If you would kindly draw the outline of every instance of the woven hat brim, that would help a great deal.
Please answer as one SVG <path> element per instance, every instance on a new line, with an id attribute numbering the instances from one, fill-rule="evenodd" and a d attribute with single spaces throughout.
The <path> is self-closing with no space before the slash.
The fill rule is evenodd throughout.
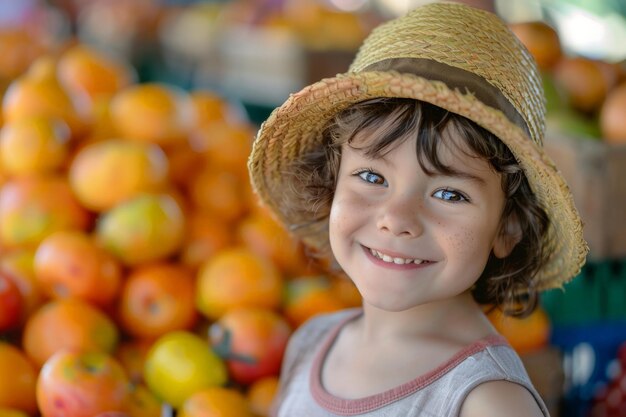
<path id="1" fill-rule="evenodd" d="M 286 224 L 291 224 L 294 219 L 282 212 L 279 205 L 284 191 L 290 187 L 288 176 L 283 175 L 291 163 L 305 153 L 317 148 L 321 139 L 321 131 L 334 115 L 353 104 L 370 98 L 387 97 L 412 98 L 430 103 L 468 118 L 497 136 L 508 146 L 522 167 L 533 191 L 552 222 L 545 240 L 555 249 L 550 255 L 548 262 L 540 271 L 536 281 L 538 291 L 560 287 L 580 272 L 588 251 L 587 245 L 583 238 L 583 227 L 568 186 L 545 151 L 531 140 L 521 128 L 509 121 L 502 112 L 486 105 L 470 94 L 451 89 L 442 82 L 429 80 L 412 74 L 403 74 L 393 71 L 373 72 L 348 73 L 321 80 L 290 96 L 288 100 L 273 112 L 260 128 L 249 161 L 249 169 L 253 188 L 263 202 Z"/>

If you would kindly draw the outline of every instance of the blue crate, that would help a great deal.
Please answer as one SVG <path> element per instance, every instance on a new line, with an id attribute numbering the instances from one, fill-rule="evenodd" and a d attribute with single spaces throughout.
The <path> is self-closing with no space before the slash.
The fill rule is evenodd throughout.
<path id="1" fill-rule="evenodd" d="M 565 385 L 561 408 L 561 417 L 587 417 L 594 398 L 598 391 L 610 382 L 620 346 L 626 341 L 626 321 L 622 322 L 599 322 L 582 325 L 561 325 L 553 326 L 550 343 L 560 349 L 563 355 L 563 367 L 565 375 Z"/>

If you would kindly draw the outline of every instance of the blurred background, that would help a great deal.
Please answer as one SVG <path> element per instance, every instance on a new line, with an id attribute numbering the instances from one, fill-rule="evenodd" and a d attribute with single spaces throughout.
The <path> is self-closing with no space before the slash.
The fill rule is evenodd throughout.
<path id="1" fill-rule="evenodd" d="M 3 95 L 0 134 L 0 417 L 50 416 L 56 386 L 74 386 L 53 370 L 42 376 L 41 368 L 61 369 L 60 349 L 70 346 L 103 355 L 89 365 L 111 361 L 122 370 L 119 377 L 78 383 L 100 395 L 81 416 L 121 410 L 131 417 L 178 413 L 192 395 L 209 387 L 226 390 L 200 394 L 204 401 L 247 415 L 265 416 L 275 388 L 286 337 L 311 315 L 359 305 L 359 296 L 342 274 L 329 273 L 324 262 L 312 261 L 255 201 L 249 188 L 245 164 L 255 130 L 290 94 L 317 80 L 346 71 L 364 37 L 378 24 L 428 1 L 393 0 L 0 0 L 0 91 Z M 468 4 L 499 14 L 535 57 L 542 73 L 548 108 L 546 148 L 566 177 L 583 220 L 590 251 L 587 264 L 571 283 L 542 295 L 540 309 L 524 320 L 504 318 L 495 313 L 490 318 L 522 356 L 530 375 L 555 417 L 626 416 L 626 20 L 626 0 L 466 0 Z M 182 377 L 174 371 L 188 364 L 204 374 Z M 196 341 L 213 354 L 210 360 L 193 352 Z M 168 343 L 184 347 L 168 350 Z"/>

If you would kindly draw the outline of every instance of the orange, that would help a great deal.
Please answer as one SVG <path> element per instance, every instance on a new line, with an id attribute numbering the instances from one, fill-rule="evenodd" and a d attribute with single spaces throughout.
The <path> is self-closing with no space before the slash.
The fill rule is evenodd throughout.
<path id="1" fill-rule="evenodd" d="M 35 247 L 48 235 L 56 231 L 69 229 L 82 230 L 87 229 L 90 219 L 88 212 L 79 204 L 74 196 L 66 179 L 57 175 L 44 177 L 19 177 L 5 183 L 0 191 L 0 241 L 4 247 Z"/>
<path id="2" fill-rule="evenodd" d="M 283 279 L 278 269 L 268 260 L 254 253 L 247 248 L 233 247 L 219 252 L 205 262 L 198 273 L 196 294 L 196 304 L 200 312 L 210 319 L 217 319 L 232 308 L 245 306 L 275 309 L 281 305 L 283 286 Z"/>
<path id="3" fill-rule="evenodd" d="M 222 97 L 215 93 L 210 91 L 202 91 L 198 90 L 190 93 L 191 100 L 197 115 L 197 125 L 202 126 L 217 121 L 221 121 L 226 119 L 228 108 L 227 102 Z"/>
<path id="4" fill-rule="evenodd" d="M 188 93 L 177 87 L 161 83 L 145 83 L 131 86 L 121 90 L 113 96 L 110 107 L 112 121 L 123 137 L 135 140 L 155 143 L 163 145 L 170 145 L 184 142 L 196 119 L 195 110 L 190 100 Z"/>
<path id="5" fill-rule="evenodd" d="M 551 70 L 562 56 L 562 51 L 559 37 L 556 30 L 543 21 L 529 21 L 510 24 L 509 27 L 535 59 L 540 70 Z"/>
<path id="6" fill-rule="evenodd" d="M 42 291 L 52 298 L 76 297 L 101 306 L 109 305 L 117 295 L 121 285 L 122 272 L 119 262 L 103 249 L 99 247 L 91 236 L 82 231 L 60 231 L 47 236 L 38 247 L 35 254 L 34 267 L 36 277 Z"/>
<path id="7" fill-rule="evenodd" d="M 24 318 L 28 317 L 38 308 L 43 304 L 45 295 L 39 286 L 36 279 L 34 271 L 34 250 L 24 249 L 18 249 L 0 254 L 0 269 L 11 277 L 18 287 L 22 295 L 24 306 Z"/>
<path id="8" fill-rule="evenodd" d="M 79 43 L 72 46 L 64 51 L 59 58 L 57 68 L 59 80 L 70 90 L 85 93 L 89 96 L 92 102 L 98 98 L 107 97 L 128 86 L 136 81 L 137 77 L 133 68 L 126 62 L 114 58 L 88 45 Z"/>
<path id="9" fill-rule="evenodd" d="M 233 222 L 239 219 L 245 214 L 248 209 L 247 199 L 244 187 L 247 183 L 235 174 L 211 165 L 206 165 L 196 177 L 191 180 L 189 192 L 190 196 L 190 200 L 194 207 L 201 210 L 206 210 L 214 213 L 225 221 L 229 222 Z"/>
<path id="10" fill-rule="evenodd" d="M 64 349 L 91 350 L 107 352 L 112 352 L 116 347 L 118 340 L 118 331 L 113 321 L 99 309 L 80 299 L 57 299 L 44 305 L 28 318 L 24 328 L 22 341 L 25 352 L 37 367 L 41 367 L 48 358 L 58 351 Z"/>
<path id="11" fill-rule="evenodd" d="M 184 190 L 187 189 L 192 178 L 194 178 L 206 163 L 206 158 L 200 153 L 195 151 L 187 144 L 182 144 L 172 148 L 168 149 L 166 154 L 169 162 L 169 177 L 172 183 Z"/>
<path id="12" fill-rule="evenodd" d="M 100 212 L 110 209 L 114 206 L 142 192 L 150 192 L 162 190 L 166 184 L 168 172 L 168 161 L 166 155 L 158 145 L 147 143 L 140 143 L 117 139 L 109 139 L 87 145 L 78 152 L 70 165 L 69 174 L 70 185 L 81 203 L 89 209 Z"/>
<path id="13" fill-rule="evenodd" d="M 301 277 L 287 282 L 286 298 L 283 308 L 285 316 L 293 327 L 298 327 L 310 318 L 318 314 L 336 311 L 346 307 L 346 306 L 331 286 L 330 280 L 324 276 L 317 276 L 313 277 Z"/>
<path id="14" fill-rule="evenodd" d="M 269 259 L 275 263 L 285 275 L 294 275 L 303 270 L 306 263 L 301 248 L 295 239 L 276 221 L 268 214 L 260 211 L 256 211 L 239 222 L 237 229 L 237 239 L 256 253 Z"/>
<path id="15" fill-rule="evenodd" d="M 36 390 L 37 400 L 42 417 L 58 417 L 62 416 L 83 417 L 93 417 L 105 412 L 121 410 L 128 400 L 130 393 L 130 386 L 127 376 L 118 361 L 107 353 L 99 351 L 62 350 L 57 352 L 48 359 L 39 376 Z"/>
<path id="16" fill-rule="evenodd" d="M 600 124 L 603 136 L 607 142 L 614 143 L 626 143 L 626 118 L 624 117 L 626 110 L 626 82 L 623 82 L 608 95 L 600 110 Z"/>
<path id="17" fill-rule="evenodd" d="M 311 2 L 304 0 L 292 0 L 285 5 L 285 14 L 290 28 L 306 46 L 315 50 L 324 50 L 328 49 L 354 51 L 362 41 L 368 30 L 360 16 L 354 13 L 344 12 L 324 5 L 324 3 Z"/>
<path id="18" fill-rule="evenodd" d="M 195 279 L 191 271 L 179 265 L 164 263 L 141 266 L 131 272 L 124 284 L 119 301 L 119 317 L 122 328 L 132 336 L 146 338 L 155 338 L 172 331 L 189 329 L 195 324 L 197 317 L 194 302 Z"/>
<path id="19" fill-rule="evenodd" d="M 182 245 L 185 231 L 185 220 L 183 212 L 180 206 L 172 196 L 167 194 L 142 194 L 121 203 L 102 215 L 98 223 L 96 232 L 99 242 L 126 265 L 131 266 L 164 259 L 178 251 Z"/>
<path id="20" fill-rule="evenodd" d="M 187 228 L 186 239 L 181 252 L 181 260 L 184 264 L 193 268 L 198 268 L 203 262 L 222 250 L 231 245 L 233 240 L 231 229 L 221 219 L 210 212 L 196 210 L 191 212 L 187 219 Z"/>
<path id="21" fill-rule="evenodd" d="M 84 95 L 70 93 L 57 79 L 55 62 L 49 57 L 40 57 L 31 66 L 28 72 L 13 81 L 9 86 L 3 98 L 2 105 L 2 114 L 5 122 L 11 122 L 29 116 L 41 116 L 60 119 L 67 123 L 72 132 L 73 136 L 81 136 L 86 130 L 88 123 L 88 116 L 86 112 L 86 99 Z"/>
<path id="22" fill-rule="evenodd" d="M 609 86 L 604 72 L 594 60 L 582 57 L 564 57 L 558 63 L 554 69 L 554 78 L 555 84 L 563 90 L 570 104 L 575 109 L 587 113 L 592 113 L 600 107 L 608 92 Z"/>
<path id="23" fill-rule="evenodd" d="M 137 384 L 143 382 L 143 370 L 146 356 L 154 341 L 153 339 L 139 339 L 134 338 L 130 339 L 122 340 L 115 351 L 114 355 L 119 361 L 126 371 L 132 384 Z"/>
<path id="24" fill-rule="evenodd" d="M 44 173 L 59 169 L 66 160 L 68 153 L 68 142 L 70 138 L 70 131 L 66 123 L 60 120 L 41 116 L 29 116 L 7 123 L 0 129 L 0 157 L 3 168 L 6 173 L 14 175 L 20 175 Z"/>
<path id="25" fill-rule="evenodd" d="M 162 415 L 162 403 L 144 384 L 136 384 L 131 387 L 131 391 L 129 399 L 127 401 L 125 408 L 128 413 L 132 417 L 158 417 Z"/>
<path id="26" fill-rule="evenodd" d="M 613 63 L 605 61 L 599 60 L 593 60 L 593 61 L 603 74 L 603 78 L 609 92 L 620 83 L 623 69 L 619 63 Z"/>
<path id="27" fill-rule="evenodd" d="M 34 416 L 37 410 L 35 394 L 36 387 L 37 371 L 24 352 L 12 345 L 5 342 L 0 341 L 0 376 L 0 409 L 5 408 L 12 408 L 23 411 Z"/>
<path id="28" fill-rule="evenodd" d="M 231 379 L 238 383 L 248 385 L 259 379 L 267 376 L 278 375 L 287 343 L 291 334 L 291 328 L 285 318 L 274 311 L 263 308 L 251 307 L 237 307 L 229 310 L 214 323 L 210 326 L 209 333 L 210 339 L 215 349 L 225 357 Z"/>
<path id="29" fill-rule="evenodd" d="M 252 412 L 259 417 L 270 417 L 270 413 L 272 405 L 278 391 L 279 384 L 279 380 L 277 376 L 269 376 L 259 379 L 250 385 L 246 393 L 247 398 Z"/>
<path id="30" fill-rule="evenodd" d="M 242 393 L 232 388 L 212 387 L 200 390 L 189 397 L 182 405 L 178 414 L 179 417 L 253 417 L 245 397 Z"/>
<path id="31" fill-rule="evenodd" d="M 13 80 L 25 72 L 33 61 L 46 51 L 40 40 L 27 31 L 19 28 L 12 28 L 4 27 L 0 32 L 0 49 L 2 52 L 2 65 L 0 65 L 0 80 Z"/>
<path id="32" fill-rule="evenodd" d="M 191 145 L 194 150 L 207 156 L 209 163 L 226 169 L 232 172 L 243 173 L 245 172 L 247 177 L 247 160 L 251 150 L 251 146 L 254 136 L 254 132 L 250 126 L 246 124 L 237 124 L 229 123 L 223 120 L 219 120 L 202 126 L 194 131 L 190 138 Z"/>
<path id="33" fill-rule="evenodd" d="M 76 147 L 80 149 L 82 144 L 86 142 L 91 143 L 103 140 L 120 137 L 111 119 L 110 108 L 111 97 L 102 97 L 95 100 L 91 109 L 91 129 L 88 136 Z"/>
<path id="34" fill-rule="evenodd" d="M 528 353 L 544 347 L 549 343 L 550 328 L 551 328 L 549 319 L 544 310 L 539 307 L 528 316 L 524 318 L 518 318 L 504 315 L 500 310 L 495 309 L 488 314 L 488 317 L 498 332 L 504 336 L 515 350 L 520 354 Z"/>
<path id="35" fill-rule="evenodd" d="M 225 121 L 229 123 L 246 123 L 247 117 L 242 109 L 236 107 L 214 92 L 206 90 L 196 90 L 189 93 L 197 115 L 197 126 L 204 126 L 219 121 Z"/>

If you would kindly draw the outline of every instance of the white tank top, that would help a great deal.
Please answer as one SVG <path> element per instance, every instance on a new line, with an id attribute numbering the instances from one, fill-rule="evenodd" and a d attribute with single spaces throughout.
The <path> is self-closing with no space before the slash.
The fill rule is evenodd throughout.
<path id="1" fill-rule="evenodd" d="M 353 309 L 314 318 L 299 328 L 290 340 L 283 363 L 280 389 L 274 405 L 273 416 L 282 417 L 381 416 L 430 416 L 445 417 L 458 416 L 464 400 L 472 389 L 487 381 L 504 380 L 521 385 L 531 393 L 545 416 L 549 416 L 546 406 L 533 386 L 519 357 L 502 336 L 493 336 L 472 343 L 439 367 L 406 383 L 375 395 L 357 399 L 345 399 L 336 397 L 325 390 L 321 382 L 321 369 L 326 355 L 339 332 L 346 323 L 361 313 L 361 309 Z"/>

